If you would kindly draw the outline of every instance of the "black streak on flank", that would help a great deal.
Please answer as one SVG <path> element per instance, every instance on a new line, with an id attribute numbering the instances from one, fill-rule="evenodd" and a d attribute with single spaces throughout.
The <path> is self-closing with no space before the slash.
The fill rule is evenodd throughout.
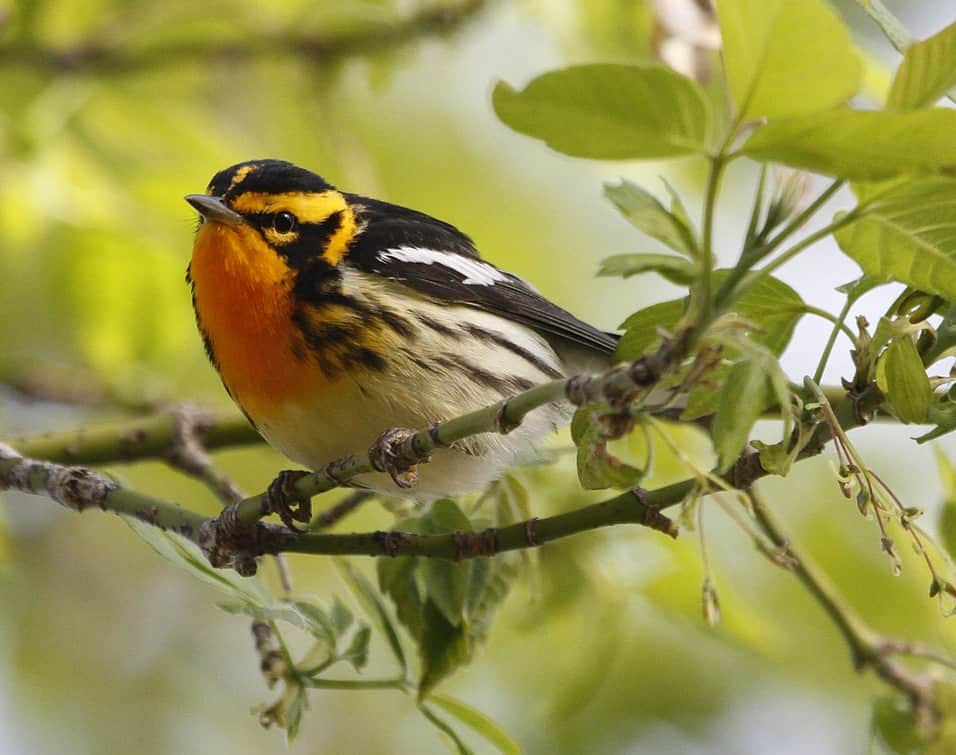
<path id="1" fill-rule="evenodd" d="M 386 368 L 387 362 L 381 354 L 368 347 L 361 346 L 348 352 L 344 356 L 344 361 L 348 364 L 358 364 L 372 371 L 380 372 Z"/>
<path id="2" fill-rule="evenodd" d="M 541 373 L 553 379 L 564 377 L 561 372 L 527 349 L 507 338 L 504 334 L 469 323 L 463 323 L 461 327 L 471 336 L 480 340 L 488 341 L 511 352 L 526 361 Z"/>
<path id="3" fill-rule="evenodd" d="M 461 374 L 476 384 L 490 389 L 505 397 L 535 386 L 534 382 L 521 376 L 494 373 L 458 356 L 450 355 L 442 355 L 432 359 L 436 366 L 443 368 L 449 372 Z"/>
<path id="4" fill-rule="evenodd" d="M 439 320 L 423 313 L 415 312 L 414 316 L 423 326 L 441 335 L 448 337 L 453 337 L 460 336 L 460 331 L 452 326 L 447 325 Z"/>
<path id="5" fill-rule="evenodd" d="M 405 339 L 414 339 L 417 335 L 415 328 L 411 322 L 394 311 L 386 307 L 382 307 L 377 311 L 377 315 L 383 324 Z"/>

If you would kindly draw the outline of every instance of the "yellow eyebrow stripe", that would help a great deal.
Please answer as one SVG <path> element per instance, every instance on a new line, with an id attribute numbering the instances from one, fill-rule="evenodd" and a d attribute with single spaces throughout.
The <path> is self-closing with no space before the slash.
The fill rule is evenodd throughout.
<path id="1" fill-rule="evenodd" d="M 244 180 L 256 167 L 255 165 L 246 165 L 236 171 L 236 172 L 230 182 L 230 189 L 236 186 Z"/>
<path id="2" fill-rule="evenodd" d="M 356 221 L 354 211 L 340 192 L 331 189 L 323 192 L 290 192 L 273 194 L 256 192 L 247 192 L 240 195 L 231 202 L 231 208 L 240 213 L 263 213 L 290 212 L 302 223 L 319 224 L 335 213 L 341 213 L 341 220 L 338 229 L 329 239 L 322 255 L 331 265 L 337 265 L 345 256 L 348 245 L 356 232 Z"/>

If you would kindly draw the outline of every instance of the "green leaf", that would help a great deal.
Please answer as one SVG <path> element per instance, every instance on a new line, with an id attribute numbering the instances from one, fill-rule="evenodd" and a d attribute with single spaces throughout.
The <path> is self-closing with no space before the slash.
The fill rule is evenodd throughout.
<path id="1" fill-rule="evenodd" d="M 521 755 L 522 751 L 520 746 L 494 721 L 480 711 L 458 699 L 443 695 L 434 694 L 429 697 L 429 701 L 440 707 L 483 737 L 505 755 Z"/>
<path id="2" fill-rule="evenodd" d="M 269 607 L 242 602 L 223 602 L 216 605 L 222 610 L 233 615 L 244 615 L 261 622 L 281 621 L 304 630 L 306 629 L 306 621 L 292 606 L 276 607 Z"/>
<path id="3" fill-rule="evenodd" d="M 520 572 L 519 564 L 522 556 L 515 554 L 501 554 L 493 559 L 482 559 L 475 561 L 475 566 L 466 601 L 466 613 L 471 634 L 476 642 L 484 641 L 487 637 L 496 611 L 509 593 Z"/>
<path id="4" fill-rule="evenodd" d="M 721 389 L 726 380 L 731 368 L 731 364 L 720 364 L 707 373 L 706 379 L 691 390 L 687 398 L 687 404 L 681 414 L 681 420 L 688 421 L 712 414 L 716 412 L 719 401 Z"/>
<path id="5" fill-rule="evenodd" d="M 859 278 L 837 287 L 837 291 L 846 295 L 851 305 L 864 295 L 875 288 L 888 282 L 885 278 L 871 275 L 864 275 Z"/>
<path id="6" fill-rule="evenodd" d="M 875 703 L 872 727 L 875 737 L 888 751 L 902 755 L 950 755 L 956 751 L 956 688 L 952 681 L 941 675 L 933 684 L 934 708 L 939 718 L 932 727 L 919 720 L 906 700 L 899 696 L 881 698 Z"/>
<path id="7" fill-rule="evenodd" d="M 858 91 L 863 67 L 853 48 L 852 38 L 836 12 L 821 0 L 720 0 L 718 15 L 723 43 L 723 54 L 730 91 L 743 118 L 770 117 L 805 114 L 827 109 L 844 102 Z"/>
<path id="8" fill-rule="evenodd" d="M 598 276 L 610 277 L 615 276 L 626 278 L 646 272 L 654 272 L 658 273 L 667 280 L 678 285 L 686 285 L 694 281 L 699 273 L 699 269 L 697 265 L 682 258 L 665 254 L 635 253 L 616 255 L 606 258 L 602 261 L 598 272 Z"/>
<path id="9" fill-rule="evenodd" d="M 506 474 L 495 483 L 495 492 L 497 493 L 496 522 L 498 526 L 507 526 L 518 521 L 530 519 L 532 515 L 529 491 L 524 484 L 512 474 Z"/>
<path id="10" fill-rule="evenodd" d="M 599 404 L 577 409 L 572 420 L 571 430 L 572 440 L 577 446 L 577 470 L 580 483 L 583 488 L 589 490 L 605 489 L 611 487 L 625 489 L 635 487 L 645 472 L 621 461 L 607 451 L 607 440 L 600 428 L 600 417 L 609 411 L 607 404 Z"/>
<path id="11" fill-rule="evenodd" d="M 662 175 L 661 179 L 671 199 L 670 207 L 670 211 L 673 216 L 689 234 L 694 250 L 699 248 L 693 222 L 691 220 L 680 196 L 674 187 Z"/>
<path id="12" fill-rule="evenodd" d="M 904 423 L 920 423 L 926 420 L 932 396 L 932 388 L 913 339 L 906 335 L 892 341 L 880 358 L 877 365 L 877 382 L 880 388 L 889 398 L 898 419 Z"/>
<path id="13" fill-rule="evenodd" d="M 285 603 L 293 608 L 304 621 L 304 627 L 314 638 L 327 644 L 331 650 L 335 649 L 339 635 L 335 623 L 322 607 L 314 603 L 300 600 L 290 600 Z"/>
<path id="14" fill-rule="evenodd" d="M 341 659 L 350 663 L 357 672 L 362 670 L 367 663 L 369 652 L 369 643 L 371 635 L 371 630 L 369 626 L 363 624 L 355 632 L 350 643 L 343 654 L 341 655 Z"/>
<path id="15" fill-rule="evenodd" d="M 443 614 L 448 621 L 455 627 L 461 626 L 464 620 L 463 610 L 473 567 L 473 561 L 454 562 L 442 559 L 423 559 L 422 567 L 427 597 Z M 445 533 L 455 531 L 471 531 L 471 523 L 455 502 L 449 499 L 442 499 L 435 502 L 426 516 L 421 519 L 424 533 Z"/>
<path id="16" fill-rule="evenodd" d="M 938 525 L 943 545 L 951 558 L 956 560 L 956 468 L 947 456 L 937 446 L 935 450 L 939 471 L 939 475 L 943 488 L 944 500 L 940 509 Z"/>
<path id="17" fill-rule="evenodd" d="M 625 320 L 620 327 L 625 331 L 617 346 L 614 359 L 622 361 L 630 361 L 652 350 L 661 341 L 656 329 L 670 330 L 677 324 L 685 312 L 686 304 L 684 300 L 672 300 L 652 305 L 633 314 Z"/>
<path id="18" fill-rule="evenodd" d="M 366 615 L 384 636 L 403 673 L 407 670 L 407 662 L 402 644 L 397 631 L 379 595 L 361 572 L 354 568 L 345 559 L 335 559 L 334 563 L 337 567 L 341 576 Z"/>
<path id="19" fill-rule="evenodd" d="M 956 403 L 947 397 L 940 397 L 940 400 L 932 402 L 927 417 L 928 422 L 937 425 L 932 430 L 923 435 L 916 438 L 917 442 L 921 444 L 945 435 L 956 430 Z"/>
<path id="20" fill-rule="evenodd" d="M 942 109 L 904 112 L 863 111 L 840 109 L 835 111 L 772 121 L 755 131 L 740 150 L 755 159 L 778 162 L 802 169 L 861 181 L 879 180 L 891 177 L 956 169 L 956 110 Z"/>
<path id="21" fill-rule="evenodd" d="M 471 522 L 455 501 L 451 499 L 439 499 L 434 502 L 426 515 L 421 518 L 420 525 L 422 534 L 432 533 L 437 534 L 450 532 L 458 530 L 471 530 Z"/>
<path id="22" fill-rule="evenodd" d="M 337 636 L 342 635 L 351 626 L 354 617 L 351 612 L 337 596 L 334 596 L 332 609 L 330 613 L 331 622 Z"/>
<path id="23" fill-rule="evenodd" d="M 216 569 L 210 565 L 206 558 L 195 544 L 174 532 L 162 530 L 146 523 L 135 517 L 121 515 L 124 520 L 136 534 L 150 545 L 158 553 L 172 563 L 184 569 L 198 579 L 219 589 L 234 598 L 242 602 L 260 606 L 270 606 L 273 602 L 273 597 L 262 583 L 255 577 L 241 577 L 232 570 Z"/>
<path id="24" fill-rule="evenodd" d="M 763 344 L 776 355 L 780 355 L 789 343 L 796 325 L 805 312 L 805 303 L 792 287 L 771 276 L 763 278 L 730 306 L 730 310 L 759 327 L 761 332 L 753 333 L 751 337 L 755 342 Z M 656 348 L 660 341 L 656 329 L 673 330 L 685 312 L 686 300 L 671 300 L 653 305 L 637 312 L 626 319 L 620 327 L 625 331 L 617 347 L 615 358 L 621 361 L 630 361 Z M 729 270 L 718 270 L 713 273 L 714 286 L 718 287 L 729 273 Z"/>
<path id="25" fill-rule="evenodd" d="M 887 99 L 887 109 L 900 110 L 929 107 L 956 86 L 956 22 L 927 39 L 913 44 L 907 48 L 900 66 L 897 71 Z"/>
<path id="26" fill-rule="evenodd" d="M 285 708 L 285 720 L 286 736 L 289 743 L 294 742 L 298 735 L 303 713 L 308 704 L 306 688 L 301 687 L 297 687 L 291 700 Z"/>
<path id="27" fill-rule="evenodd" d="M 441 609 L 430 599 L 425 602 L 422 613 L 423 631 L 419 649 L 421 665 L 421 675 L 419 681 L 419 699 L 425 698 L 435 685 L 471 659 L 472 645 L 467 627 L 463 624 L 457 626 L 448 621 Z"/>
<path id="28" fill-rule="evenodd" d="M 932 364 L 948 356 L 953 356 L 956 351 L 956 304 L 951 304 L 942 314 L 942 320 L 936 328 L 936 342 L 923 355 L 926 364 Z"/>
<path id="29" fill-rule="evenodd" d="M 904 700 L 895 695 L 879 697 L 874 704 L 872 720 L 872 729 L 877 740 L 889 751 L 898 755 L 910 755 L 923 752 L 925 748 L 925 741 L 914 718 L 912 711 Z"/>
<path id="30" fill-rule="evenodd" d="M 498 82 L 493 93 L 493 105 L 499 118 L 514 130 L 545 141 L 551 148 L 572 156 L 611 159 L 659 158 L 707 151 L 710 143 L 711 116 L 708 102 L 696 83 L 664 67 L 609 64 L 591 64 L 571 67 L 546 73 L 536 78 L 519 92 L 504 82 Z"/>
<path id="31" fill-rule="evenodd" d="M 606 183 L 604 187 L 605 196 L 614 204 L 625 218 L 639 230 L 675 250 L 691 258 L 697 258 L 699 253 L 694 233 L 687 218 L 686 212 L 676 194 L 672 193 L 672 210 L 668 210 L 651 194 L 639 186 L 627 180 L 623 180 L 617 185 Z M 668 186 L 669 192 L 674 191 Z"/>
<path id="32" fill-rule="evenodd" d="M 799 294 L 787 284 L 771 276 L 767 276 L 762 279 L 735 302 L 729 305 L 729 310 L 760 327 L 760 332 L 752 333 L 750 337 L 754 342 L 764 345 L 776 356 L 782 354 L 791 339 L 794 329 L 805 312 L 806 306 Z M 714 272 L 714 284 L 719 287 L 728 273 L 725 269 Z"/>
<path id="33" fill-rule="evenodd" d="M 770 394 L 767 383 L 766 371 L 756 361 L 748 360 L 736 364 L 732 367 L 721 390 L 717 411 L 712 428 L 712 435 L 715 449 L 718 454 L 720 471 L 725 472 L 735 462 L 747 442 L 753 426 L 769 402 Z"/>
<path id="34" fill-rule="evenodd" d="M 452 625 L 459 626 L 464 622 L 464 607 L 473 568 L 471 561 L 454 562 L 441 559 L 424 559 L 422 569 L 428 598 L 437 606 Z"/>
<path id="35" fill-rule="evenodd" d="M 380 589 L 391 599 L 395 607 L 398 620 L 405 627 L 416 642 L 420 642 L 424 629 L 422 616 L 424 599 L 417 580 L 417 559 L 406 556 L 389 559 L 378 559 L 376 565 Z"/>
<path id="36" fill-rule="evenodd" d="M 859 264 L 866 274 L 897 281 L 956 302 L 956 178 L 928 177 L 915 181 L 899 184 L 870 200 L 861 211 L 861 218 L 838 231 L 835 236 L 842 250 Z"/>

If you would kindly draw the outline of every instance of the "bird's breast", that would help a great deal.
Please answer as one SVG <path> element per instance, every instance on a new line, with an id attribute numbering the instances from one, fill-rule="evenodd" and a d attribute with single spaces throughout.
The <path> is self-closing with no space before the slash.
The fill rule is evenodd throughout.
<path id="1" fill-rule="evenodd" d="M 266 423 L 288 403 L 298 403 L 329 388 L 330 381 L 315 361 L 308 359 L 308 348 L 294 321 L 294 303 L 292 295 L 294 273 L 281 257 L 266 247 L 254 229 L 244 226 L 234 228 L 208 222 L 199 229 L 190 266 L 197 320 L 205 338 L 213 361 L 231 395 L 255 423 Z"/>

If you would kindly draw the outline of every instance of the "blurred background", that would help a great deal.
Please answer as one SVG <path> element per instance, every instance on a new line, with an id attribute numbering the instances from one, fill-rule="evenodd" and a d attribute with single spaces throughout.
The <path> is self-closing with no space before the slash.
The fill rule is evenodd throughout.
<path id="1" fill-rule="evenodd" d="M 240 160 L 275 156 L 309 167 L 344 189 L 388 199 L 446 219 L 472 235 L 486 258 L 531 280 L 546 296 L 609 330 L 631 312 L 681 292 L 658 279 L 595 279 L 598 262 L 612 253 L 655 250 L 602 199 L 602 182 L 625 176 L 657 191 L 663 174 L 697 214 L 704 165 L 695 161 L 614 164 L 572 160 L 505 128 L 490 109 L 490 91 L 499 79 L 521 86 L 538 73 L 573 62 L 648 60 L 666 37 L 653 3 L 636 0 L 286 0 L 276 3 L 115 0 L 24 1 L 0 7 L 0 436 L 75 427 L 183 400 L 228 409 L 228 400 L 203 355 L 183 278 L 196 217 L 181 196 L 203 190 L 213 173 Z M 646 529 L 618 528 L 579 536 L 541 549 L 538 569 L 520 582 L 499 614 L 487 646 L 442 688 L 490 714 L 531 753 L 862 753 L 868 750 L 875 681 L 855 674 L 838 631 L 790 576 L 770 566 L 713 505 L 705 516 L 724 622 L 711 630 L 700 615 L 702 568 L 694 532 L 673 543 Z M 262 730 L 248 710 L 271 697 L 259 673 L 247 620 L 217 610 L 221 595 L 165 562 L 115 516 L 66 513 L 48 500 L 7 493 L 0 517 L 0 753 L 258 753 L 284 750 L 282 732 Z M 791 479 L 766 481 L 767 496 L 857 609 L 879 630 L 956 649 L 955 627 L 926 596 L 929 577 L 906 552 L 904 574 L 894 578 L 875 529 L 841 496 L 827 458 L 803 462 Z M 409 699 L 395 692 L 313 692 L 295 753 L 442 753 L 447 749 Z M 942 494 L 931 449 L 913 444 L 914 428 L 881 426 L 856 432 L 853 442 L 907 504 L 935 511 Z M 826 245 L 781 272 L 810 304 L 836 311 L 841 301 L 832 288 L 859 275 L 855 265 Z M 111 470 L 139 489 L 212 513 L 218 505 L 203 488 L 155 462 Z M 718 214 L 719 248 L 730 262 L 739 243 L 752 194 L 754 170 L 738 161 L 729 175 Z M 581 505 L 572 463 L 522 472 L 538 517 Z M 868 60 L 868 93 L 877 97 L 898 57 L 853 2 L 836 3 Z M 217 460 L 249 492 L 261 490 L 285 462 L 263 446 L 218 453 Z M 956 21 L 956 7 L 934 0 L 887 3 L 917 38 Z M 813 369 L 829 325 L 806 317 L 783 361 L 795 380 Z M 307 595 L 347 594 L 331 566 L 322 558 L 292 558 L 297 591 Z M 387 526 L 388 514 L 371 505 L 341 526 L 355 530 Z M 876 292 L 857 307 L 875 321 L 895 292 Z M 662 458 L 648 488 L 683 476 L 673 459 Z M 831 363 L 830 382 L 849 371 L 845 341 Z M 387 666 L 387 653 L 375 642 L 370 674 Z M 688 436 L 687 447 L 707 460 L 707 440 Z M 936 445 L 956 458 L 956 441 L 945 438 Z M 371 575 L 371 560 L 353 561 Z"/>

